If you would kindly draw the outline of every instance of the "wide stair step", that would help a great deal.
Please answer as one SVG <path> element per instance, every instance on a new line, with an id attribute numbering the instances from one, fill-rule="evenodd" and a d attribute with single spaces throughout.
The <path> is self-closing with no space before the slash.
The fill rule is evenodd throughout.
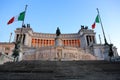
<path id="1" fill-rule="evenodd" d="M 11 62 L 5 63 L 4 65 L 0 65 L 0 80 L 120 80 L 120 62 L 116 62 L 98 61 L 41 61 L 37 60 L 39 61 L 29 61 Z"/>

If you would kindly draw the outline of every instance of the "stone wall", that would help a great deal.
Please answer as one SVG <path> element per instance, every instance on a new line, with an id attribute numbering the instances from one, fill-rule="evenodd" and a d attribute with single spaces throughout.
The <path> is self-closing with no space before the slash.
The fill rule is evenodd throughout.
<path id="1" fill-rule="evenodd" d="M 96 57 L 92 55 L 91 54 L 86 52 L 80 48 L 66 47 L 42 47 L 44 48 L 39 48 L 34 50 L 34 52 L 30 52 L 29 50 L 29 53 L 25 53 L 23 56 L 23 60 L 64 60 L 62 61 L 67 60 L 96 60 Z"/>

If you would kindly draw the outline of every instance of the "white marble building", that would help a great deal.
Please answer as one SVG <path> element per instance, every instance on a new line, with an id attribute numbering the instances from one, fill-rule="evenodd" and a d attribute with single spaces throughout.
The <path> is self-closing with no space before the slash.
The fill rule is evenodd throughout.
<path id="1" fill-rule="evenodd" d="M 15 41 L 19 40 L 20 37 L 22 37 L 21 39 L 21 43 L 23 44 L 21 48 L 22 48 L 22 50 L 20 60 L 105 60 L 109 59 L 109 55 L 108 57 L 109 51 L 109 46 L 107 45 L 101 44 L 97 44 L 96 41 L 95 32 L 93 30 L 89 29 L 86 27 L 82 26 L 80 30 L 76 33 L 64 34 L 63 33 L 57 38 L 55 33 L 51 34 L 52 33 L 38 33 L 33 31 L 31 27 L 30 29 L 30 25 L 25 26 L 22 28 L 17 28 L 15 31 Z M 113 52 L 114 50 L 113 56 L 116 57 L 118 56 L 117 49 L 117 48 L 113 46 Z"/>
<path id="2" fill-rule="evenodd" d="M 14 42 L 18 41 L 21 37 L 21 45 L 20 49 L 21 51 L 19 54 L 19 61 L 22 60 L 49 60 L 54 61 L 60 60 L 64 61 L 77 60 L 107 60 L 109 59 L 109 55 L 108 57 L 110 47 L 107 45 L 101 44 L 97 44 L 96 39 L 95 33 L 94 30 L 88 29 L 87 27 L 81 26 L 81 28 L 78 32 L 74 33 L 64 34 L 63 33 L 58 36 L 56 36 L 56 33 L 42 33 L 34 32 L 30 26 L 31 25 L 28 25 L 21 28 L 17 28 L 15 31 L 15 35 Z M 8 61 L 13 61 L 13 57 L 10 56 L 12 55 L 15 45 L 16 44 L 12 43 L 0 42 L 0 64 L 2 64 Z M 113 52 L 113 57 L 111 58 L 114 58 L 118 57 L 117 49 L 114 45 L 112 48 Z"/>

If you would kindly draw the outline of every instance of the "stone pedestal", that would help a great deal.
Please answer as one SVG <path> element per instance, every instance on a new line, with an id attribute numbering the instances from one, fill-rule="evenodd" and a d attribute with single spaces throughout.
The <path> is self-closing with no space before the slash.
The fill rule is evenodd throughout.
<path id="1" fill-rule="evenodd" d="M 60 36 L 56 36 L 55 41 L 55 47 L 59 46 L 63 46 L 62 39 L 61 40 Z"/>

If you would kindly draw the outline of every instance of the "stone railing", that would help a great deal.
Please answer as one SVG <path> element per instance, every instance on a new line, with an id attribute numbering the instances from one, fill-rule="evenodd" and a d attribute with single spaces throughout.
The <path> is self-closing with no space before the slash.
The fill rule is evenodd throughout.
<path id="1" fill-rule="evenodd" d="M 3 64 L 7 62 L 11 62 L 15 59 L 14 58 L 10 56 L 3 53 L 0 53 L 0 64 Z"/>

